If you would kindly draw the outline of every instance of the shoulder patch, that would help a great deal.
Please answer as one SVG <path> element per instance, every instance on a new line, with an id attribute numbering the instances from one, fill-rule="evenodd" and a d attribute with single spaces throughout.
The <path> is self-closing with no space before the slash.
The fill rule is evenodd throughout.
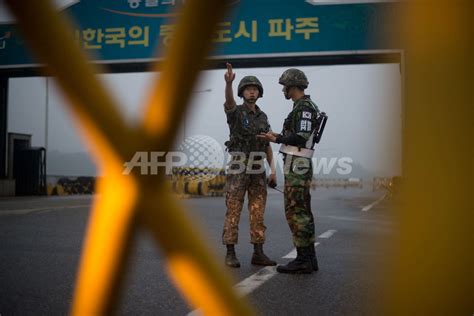
<path id="1" fill-rule="evenodd" d="M 302 118 L 305 119 L 311 119 L 311 112 L 303 111 L 302 114 Z"/>
<path id="2" fill-rule="evenodd" d="M 311 121 L 307 120 L 301 120 L 300 122 L 300 126 L 299 130 L 303 132 L 311 132 L 312 128 L 312 124 Z"/>

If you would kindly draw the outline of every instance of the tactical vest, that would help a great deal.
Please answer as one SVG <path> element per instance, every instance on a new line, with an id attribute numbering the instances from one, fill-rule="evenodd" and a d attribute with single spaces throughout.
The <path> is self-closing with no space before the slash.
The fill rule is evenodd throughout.
<path id="1" fill-rule="evenodd" d="M 251 152 L 265 152 L 268 145 L 268 141 L 257 139 L 256 135 L 268 132 L 270 128 L 266 114 L 262 111 L 256 110 L 254 114 L 250 114 L 246 106 L 244 105 L 238 105 L 235 110 L 236 112 L 232 122 L 228 121 L 230 133 L 229 140 L 225 144 L 229 152 L 242 152 L 248 155 Z"/>

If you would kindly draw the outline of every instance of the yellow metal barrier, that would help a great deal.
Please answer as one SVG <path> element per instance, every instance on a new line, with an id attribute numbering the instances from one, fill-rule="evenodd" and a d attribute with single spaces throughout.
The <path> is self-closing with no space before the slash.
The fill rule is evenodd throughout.
<path id="1" fill-rule="evenodd" d="M 122 165 L 137 150 L 166 150 L 170 148 L 176 133 L 172 128 L 184 115 L 190 92 L 210 43 L 210 35 L 224 9 L 224 0 L 188 1 L 164 66 L 162 75 L 150 97 L 141 128 L 134 129 L 126 125 L 112 98 L 94 76 L 94 69 L 86 63 L 85 55 L 74 45 L 68 25 L 54 13 L 50 1 L 28 1 L 6 0 L 19 22 L 27 41 L 40 60 L 48 64 L 49 73 L 55 76 L 70 101 L 69 105 L 104 177 L 97 184 L 100 197 L 94 204 L 83 252 L 72 311 L 76 315 L 100 315 L 112 312 L 119 294 L 121 274 L 124 270 L 130 242 L 137 223 L 148 228 L 164 250 L 171 276 L 191 304 L 198 306 L 208 315 L 244 315 L 252 313 L 248 305 L 238 299 L 229 280 L 202 245 L 199 235 L 165 188 L 163 175 L 154 178 L 137 175 L 122 176 Z M 404 136 L 404 184 L 402 188 L 403 206 L 400 210 L 400 229 L 397 233 L 387 294 L 384 298 L 386 314 L 472 314 L 472 190 L 471 179 L 465 174 L 472 170 L 472 158 L 468 151 L 472 146 L 472 75 L 467 74 L 473 53 L 471 14 L 474 10 L 472 1 L 413 1 L 403 16 L 406 28 L 401 34 L 407 39 L 406 68 L 407 72 L 406 121 Z M 450 103 L 454 105 L 452 112 L 446 111 Z M 48 44 L 54 37 L 56 45 Z"/>
<path id="2" fill-rule="evenodd" d="M 208 195 L 209 191 L 209 187 L 207 182 L 199 181 L 189 181 L 191 182 L 186 182 L 185 187 L 185 193 L 195 195 L 200 195 L 204 196 Z"/>
<path id="3" fill-rule="evenodd" d="M 170 275 L 180 290 L 192 305 L 201 308 L 207 315 L 243 315 L 252 314 L 251 308 L 238 297 L 232 288 L 231 281 L 205 248 L 197 232 L 166 188 L 163 173 L 156 176 L 142 176 L 136 173 L 126 176 L 122 174 L 123 162 L 129 161 L 135 151 L 169 151 L 177 133 L 173 126 L 177 125 L 185 113 L 191 91 L 210 46 L 211 34 L 224 11 L 226 0 L 187 1 L 176 30 L 176 36 L 166 54 L 166 60 L 162 66 L 160 78 L 152 90 L 141 127 L 135 128 L 126 125 L 112 97 L 94 75 L 97 70 L 87 63 L 86 56 L 76 45 L 70 35 L 72 31 L 67 22 L 55 13 L 50 1 L 28 1 L 6 0 L 8 5 L 16 17 L 27 42 L 40 61 L 47 65 L 48 74 L 56 76 L 59 85 L 69 100 L 69 109 L 73 112 L 77 126 L 87 142 L 103 176 L 97 184 L 98 199 L 94 203 L 83 250 L 72 310 L 73 315 L 103 315 L 112 312 L 120 295 L 121 281 L 129 253 L 129 247 L 137 223 L 150 229 L 166 255 Z M 54 45 L 50 43 L 50 38 L 55 38 Z"/>
<path id="4" fill-rule="evenodd" d="M 390 267 L 387 272 L 388 288 L 386 294 L 383 315 L 472 315 L 474 311 L 474 275 L 472 179 L 472 166 L 473 105 L 472 88 L 473 84 L 472 61 L 474 54 L 472 13 L 474 9 L 474 0 L 436 1 L 415 0 L 405 2 L 401 34 L 405 44 L 404 69 L 406 88 L 403 148 L 403 182 L 401 186 L 402 205 L 397 213 L 399 220 Z"/>

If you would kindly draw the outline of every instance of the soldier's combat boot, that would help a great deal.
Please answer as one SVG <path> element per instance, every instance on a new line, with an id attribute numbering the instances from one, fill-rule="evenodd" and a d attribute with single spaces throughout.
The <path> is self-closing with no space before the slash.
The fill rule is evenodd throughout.
<path id="1" fill-rule="evenodd" d="M 316 255 L 316 253 L 314 245 L 313 245 L 309 247 L 311 256 L 311 262 L 313 270 L 313 271 L 317 271 L 319 270 L 318 263 Z"/>
<path id="2" fill-rule="evenodd" d="M 297 258 L 285 265 L 279 265 L 276 270 L 281 273 L 296 274 L 309 274 L 313 272 L 313 267 L 311 261 L 311 252 L 310 247 L 297 247 Z"/>
<path id="3" fill-rule="evenodd" d="M 227 251 L 225 259 L 225 264 L 230 267 L 237 268 L 241 267 L 240 266 L 240 262 L 238 260 L 236 256 L 235 249 L 233 244 L 228 244 L 227 247 Z"/>
<path id="4" fill-rule="evenodd" d="M 251 263 L 255 265 L 266 266 L 275 266 L 276 262 L 270 259 L 264 254 L 263 249 L 263 244 L 259 243 L 255 243 L 257 244 L 254 244 L 254 250 L 253 255 L 251 261 Z"/>

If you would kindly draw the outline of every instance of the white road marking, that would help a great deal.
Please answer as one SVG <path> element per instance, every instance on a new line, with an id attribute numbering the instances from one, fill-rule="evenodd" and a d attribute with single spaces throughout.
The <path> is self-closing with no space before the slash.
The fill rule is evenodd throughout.
<path id="1" fill-rule="evenodd" d="M 296 258 L 297 254 L 297 251 L 295 247 L 291 252 L 281 258 L 288 259 L 292 259 Z M 317 241 L 314 245 L 315 247 L 320 244 Z"/>
<path id="2" fill-rule="evenodd" d="M 236 285 L 234 287 L 241 296 L 244 296 L 250 293 L 257 288 L 262 284 L 272 278 L 277 272 L 275 266 L 268 266 L 261 269 L 257 272 L 249 277 L 245 279 Z"/>
<path id="3" fill-rule="evenodd" d="M 368 211 L 377 204 L 382 201 L 385 197 L 385 195 L 384 195 L 379 198 L 379 199 L 364 207 L 363 207 L 361 211 Z"/>
<path id="4" fill-rule="evenodd" d="M 250 276 L 234 286 L 234 288 L 237 292 L 239 296 L 244 296 L 250 293 L 254 290 L 277 274 L 276 267 L 274 266 L 268 266 L 261 269 L 254 274 Z M 204 315 L 200 309 L 196 309 L 187 314 L 189 316 L 195 316 Z"/>
<path id="5" fill-rule="evenodd" d="M 329 238 L 336 232 L 338 231 L 336 230 L 329 230 L 327 231 L 317 237 L 320 238 L 325 238 L 325 239 Z"/>
<path id="6" fill-rule="evenodd" d="M 281 258 L 287 259 L 285 258 L 296 258 L 297 252 L 295 247 L 291 252 Z"/>
<path id="7" fill-rule="evenodd" d="M 23 215 L 33 213 L 42 212 L 40 213 L 48 212 L 59 209 L 71 209 L 78 208 L 91 207 L 91 203 L 86 205 L 82 205 L 64 206 L 55 206 L 36 208 L 25 209 L 7 210 L 0 210 L 0 216 L 5 215 Z"/>
<path id="8" fill-rule="evenodd" d="M 277 274 L 276 267 L 274 266 L 268 266 L 261 269 L 254 274 L 245 279 L 234 286 L 234 288 L 241 297 L 247 295 Z M 203 315 L 202 311 L 199 308 L 188 313 L 187 316 L 198 316 Z M 293 249 L 291 252 L 281 258 L 296 258 L 296 249 Z M 315 248 L 318 244 L 320 243 L 315 243 Z"/>

